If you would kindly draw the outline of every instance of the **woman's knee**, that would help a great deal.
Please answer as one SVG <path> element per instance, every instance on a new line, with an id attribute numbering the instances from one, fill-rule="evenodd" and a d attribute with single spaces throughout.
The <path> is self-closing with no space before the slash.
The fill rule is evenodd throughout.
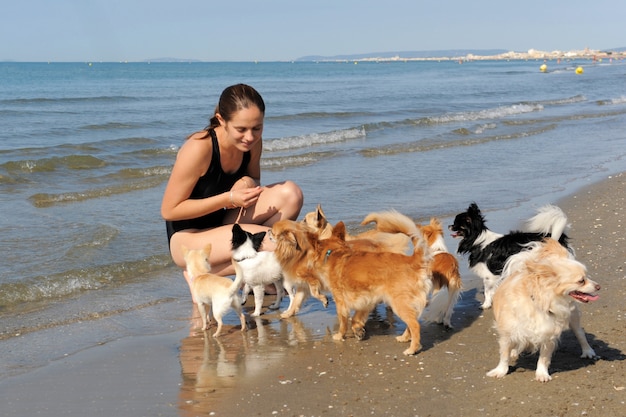
<path id="1" fill-rule="evenodd" d="M 281 184 L 281 192 L 284 203 L 284 208 L 287 213 L 291 217 L 297 217 L 303 205 L 303 193 L 301 189 L 297 184 L 292 181 L 286 181 Z"/>
<path id="2" fill-rule="evenodd" d="M 183 256 L 182 252 L 182 248 L 183 244 L 179 238 L 178 233 L 175 233 L 172 237 L 170 241 L 170 252 L 173 262 L 178 266 L 182 268 L 186 268 L 186 263 Z"/>

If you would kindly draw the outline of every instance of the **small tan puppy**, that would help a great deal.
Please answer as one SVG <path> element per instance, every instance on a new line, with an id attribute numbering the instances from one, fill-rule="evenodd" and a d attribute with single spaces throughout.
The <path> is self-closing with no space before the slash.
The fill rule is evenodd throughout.
<path id="1" fill-rule="evenodd" d="M 493 300 L 493 307 L 499 339 L 500 359 L 497 367 L 488 372 L 487 376 L 501 378 L 509 372 L 509 360 L 516 360 L 520 353 L 526 350 L 539 353 L 535 377 L 537 381 L 546 382 L 552 379 L 548 371 L 552 355 L 559 341 L 562 331 L 570 326 L 582 348 L 582 358 L 595 358 L 595 353 L 588 343 L 580 323 L 580 312 L 577 307 L 577 303 L 586 303 L 599 299 L 593 293 L 600 290 L 600 286 L 595 282 L 587 278 L 585 265 L 573 259 L 569 251 L 555 240 L 549 238 L 542 242 L 533 242 L 528 245 L 528 249 L 510 257 L 505 265 L 502 277 L 503 281 L 496 290 Z"/>
<path id="2" fill-rule="evenodd" d="M 241 307 L 242 303 L 238 291 L 243 282 L 243 275 L 237 263 L 233 262 L 236 272 L 236 277 L 234 281 L 224 277 L 210 273 L 209 255 L 212 247 L 209 243 L 204 249 L 189 249 L 183 246 L 182 250 L 186 264 L 186 270 L 192 282 L 192 289 L 202 320 L 202 330 L 208 330 L 211 320 L 210 313 L 205 306 L 210 306 L 214 317 L 217 323 L 217 329 L 212 337 L 219 337 L 223 324 L 222 318 L 231 306 L 237 312 L 240 318 L 242 331 L 246 330 L 246 321 Z"/>

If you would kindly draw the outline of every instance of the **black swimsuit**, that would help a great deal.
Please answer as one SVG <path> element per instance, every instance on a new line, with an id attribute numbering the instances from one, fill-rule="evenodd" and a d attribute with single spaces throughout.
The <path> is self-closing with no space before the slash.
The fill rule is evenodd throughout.
<path id="1" fill-rule="evenodd" d="M 211 137 L 213 150 L 211 163 L 209 168 L 205 175 L 199 178 L 189 198 L 192 199 L 201 199 L 217 195 L 230 190 L 236 181 L 243 177 L 246 173 L 250 159 L 250 153 L 245 151 L 242 162 L 238 170 L 232 174 L 225 173 L 222 168 L 221 164 L 219 148 L 217 137 L 213 129 L 209 129 L 209 133 Z M 187 229 L 208 229 L 222 225 L 226 210 L 222 209 L 194 219 L 174 221 L 166 221 L 166 228 L 169 243 L 173 234 L 179 231 Z"/>

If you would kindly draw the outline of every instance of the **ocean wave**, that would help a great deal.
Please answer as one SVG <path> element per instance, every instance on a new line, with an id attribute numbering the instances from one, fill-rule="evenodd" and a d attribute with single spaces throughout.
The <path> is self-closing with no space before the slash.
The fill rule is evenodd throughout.
<path id="1" fill-rule="evenodd" d="M 131 168 L 127 168 L 121 169 L 114 173 L 108 174 L 100 179 L 124 180 L 150 177 L 154 177 L 165 178 L 169 176 L 171 172 L 171 166 L 152 166 L 154 167 Z"/>
<path id="2" fill-rule="evenodd" d="M 498 125 L 495 123 L 486 123 L 470 128 L 466 128 L 466 127 L 455 129 L 451 132 L 455 134 L 455 135 L 466 136 L 474 134 L 480 134 L 484 133 L 487 129 L 495 129 Z"/>
<path id="3" fill-rule="evenodd" d="M 29 201 L 36 207 L 41 208 L 49 207 L 60 204 L 65 204 L 78 202 L 120 194 L 157 187 L 167 180 L 168 173 L 164 171 L 149 177 L 133 181 L 128 181 L 124 183 L 105 187 L 75 192 L 55 193 L 38 193 L 29 197 Z"/>
<path id="4" fill-rule="evenodd" d="M 431 116 L 416 118 L 411 118 L 398 121 L 385 121 L 366 124 L 364 127 L 367 132 L 387 128 L 395 128 L 405 126 L 430 126 L 461 122 L 467 122 L 484 120 L 501 119 L 512 116 L 528 113 L 542 111 L 544 108 L 542 104 L 536 103 L 522 103 L 512 105 L 496 107 L 482 110 L 443 114 L 436 116 Z"/>
<path id="5" fill-rule="evenodd" d="M 360 154 L 366 157 L 376 157 L 378 156 L 431 151 L 435 150 L 479 145 L 490 142 L 497 141 L 510 140 L 537 135 L 557 128 L 558 124 L 552 124 L 535 130 L 499 135 L 495 135 L 469 139 L 462 139 L 449 141 L 433 140 L 423 140 L 405 143 L 389 146 L 367 148 L 359 151 Z"/>
<path id="6" fill-rule="evenodd" d="M 154 145 L 154 147 L 160 146 L 158 141 L 150 138 L 140 137 L 127 137 L 114 139 L 102 140 L 91 142 L 58 144 L 53 146 L 32 147 L 28 147 L 9 149 L 0 149 L 0 154 L 12 159 L 16 159 L 21 157 L 44 156 L 48 156 L 51 154 L 58 154 L 66 152 L 86 152 L 93 153 L 99 150 L 108 150 L 112 148 L 116 148 L 123 149 L 127 151 L 141 150 L 147 145 Z"/>
<path id="7" fill-rule="evenodd" d="M 625 104 L 626 102 L 626 96 L 619 96 L 621 97 L 610 99 L 598 100 L 595 102 L 599 105 L 616 105 Z"/>
<path id="8" fill-rule="evenodd" d="M 543 105 L 537 103 L 533 104 L 525 104 L 521 103 L 512 105 L 504 106 L 476 111 L 465 112 L 449 114 L 427 118 L 433 123 L 445 123 L 491 119 L 501 119 L 506 117 L 528 113 L 541 111 L 544 109 Z"/>
<path id="9" fill-rule="evenodd" d="M 288 168 L 311 165 L 321 160 L 331 158 L 338 155 L 338 152 L 311 152 L 305 154 L 281 157 L 264 157 L 261 161 L 261 167 L 268 170 L 277 171 Z"/>
<path id="10" fill-rule="evenodd" d="M 611 117 L 626 114 L 626 109 L 609 112 L 593 113 L 586 113 L 574 114 L 563 116 L 548 117 L 543 119 L 535 119 L 537 118 L 518 120 L 507 120 L 502 123 L 511 126 L 529 125 L 543 123 L 556 123 L 565 121 L 576 120 Z"/>
<path id="11" fill-rule="evenodd" d="M 108 122 L 110 123 L 96 124 L 85 125 L 79 128 L 82 130 L 105 130 L 128 129 L 144 127 L 144 124 L 140 123 L 130 123 L 112 122 Z"/>
<path id="12" fill-rule="evenodd" d="M 582 95 L 578 95 L 574 96 L 560 99 L 556 99 L 541 101 L 532 102 L 524 103 L 529 105 L 538 104 L 546 106 L 553 105 L 561 105 L 572 104 L 587 101 L 586 97 Z"/>
<path id="13" fill-rule="evenodd" d="M 76 103 L 84 104 L 85 103 L 94 103 L 101 102 L 105 103 L 112 102 L 116 103 L 125 102 L 134 102 L 140 100 L 138 97 L 130 96 L 98 96 L 90 97 L 85 96 L 81 97 L 43 97 L 21 98 L 6 99 L 0 100 L 0 104 L 5 105 L 30 105 L 34 104 L 57 103 L 67 104 Z"/>
<path id="14" fill-rule="evenodd" d="M 342 142 L 365 137 L 365 130 L 362 128 L 353 128 L 322 133 L 315 133 L 306 135 L 289 137 L 265 141 L 263 144 L 263 151 L 272 152 L 290 150 L 318 145 Z"/>
<path id="15" fill-rule="evenodd" d="M 0 308 L 6 308 L 16 304 L 69 297 L 84 291 L 100 289 L 106 286 L 117 286 L 148 277 L 151 272 L 159 271 L 171 264 L 171 258 L 167 255 L 155 255 L 144 259 L 71 270 L 49 275 L 44 275 L 23 279 L 17 282 L 11 282 L 0 284 Z"/>
<path id="16" fill-rule="evenodd" d="M 76 170 L 84 170 L 101 168 L 107 165 L 105 161 L 91 155 L 69 155 L 67 156 L 37 159 L 31 159 L 15 161 L 9 161 L 1 165 L 0 168 L 4 169 L 8 172 L 34 173 L 39 172 L 51 172 L 61 168 Z"/>
<path id="17" fill-rule="evenodd" d="M 340 118 L 361 117 L 366 116 L 370 116 L 372 113 L 364 112 L 351 112 L 348 111 L 344 112 L 309 112 L 290 114 L 281 115 L 273 116 L 268 116 L 266 120 L 277 121 L 281 121 L 306 120 L 317 119 Z"/>

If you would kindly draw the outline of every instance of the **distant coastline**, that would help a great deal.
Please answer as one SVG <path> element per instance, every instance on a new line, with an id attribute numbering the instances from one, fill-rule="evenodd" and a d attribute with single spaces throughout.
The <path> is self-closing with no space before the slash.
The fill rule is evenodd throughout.
<path id="1" fill-rule="evenodd" d="M 337 62 L 346 61 L 382 62 L 389 61 L 465 61 L 488 60 L 560 60 L 583 59 L 597 60 L 608 59 L 626 59 L 626 47 L 607 50 L 598 50 L 587 48 L 580 50 L 562 51 L 558 50 L 552 51 L 546 51 L 531 49 L 526 52 L 520 52 L 501 50 L 455 50 L 433 51 L 393 52 L 375 53 L 355 55 L 339 55 L 330 57 L 318 56 L 307 56 L 299 58 L 295 61 Z"/>

